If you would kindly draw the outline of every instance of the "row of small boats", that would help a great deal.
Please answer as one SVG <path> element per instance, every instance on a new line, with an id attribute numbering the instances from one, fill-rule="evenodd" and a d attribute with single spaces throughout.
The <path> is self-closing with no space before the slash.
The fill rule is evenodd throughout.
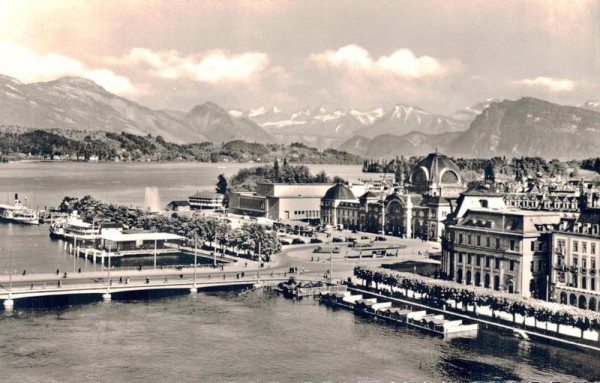
<path id="1" fill-rule="evenodd" d="M 448 319 L 442 314 L 433 314 L 421 309 L 414 309 L 408 305 L 403 307 L 394 307 L 391 301 L 378 301 L 377 298 L 366 298 L 361 294 L 354 294 L 348 290 L 343 292 L 323 292 L 319 298 L 323 304 L 334 307 L 339 307 L 354 311 L 357 315 L 365 315 L 384 320 L 391 323 L 404 325 L 415 328 L 447 338 L 462 337 L 473 337 L 477 335 L 479 324 L 465 324 L 462 319 Z"/>

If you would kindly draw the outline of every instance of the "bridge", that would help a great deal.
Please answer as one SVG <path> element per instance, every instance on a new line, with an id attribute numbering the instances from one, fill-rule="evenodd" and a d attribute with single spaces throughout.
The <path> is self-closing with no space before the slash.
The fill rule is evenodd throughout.
<path id="1" fill-rule="evenodd" d="M 110 301 L 113 294 L 162 290 L 185 290 L 195 294 L 199 289 L 222 288 L 249 286 L 255 287 L 272 286 L 287 280 L 293 275 L 297 280 L 308 281 L 318 281 L 317 277 L 302 276 L 280 272 L 261 270 L 259 275 L 258 270 L 247 270 L 242 272 L 228 271 L 220 271 L 220 269 L 202 270 L 188 267 L 180 269 L 120 270 L 111 272 L 105 271 L 98 271 L 75 273 L 65 276 L 65 274 L 39 274 L 4 276 L 0 277 L 0 300 L 3 300 L 3 307 L 8 311 L 13 309 L 16 299 L 77 295 L 100 295 L 104 301 Z"/>

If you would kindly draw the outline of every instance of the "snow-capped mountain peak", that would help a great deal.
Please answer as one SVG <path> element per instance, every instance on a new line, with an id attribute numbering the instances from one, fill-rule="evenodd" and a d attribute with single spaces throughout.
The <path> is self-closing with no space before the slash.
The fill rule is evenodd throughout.
<path id="1" fill-rule="evenodd" d="M 256 109 L 251 109 L 248 113 L 248 115 L 250 118 L 257 117 L 266 113 L 266 108 L 262 106 Z"/>

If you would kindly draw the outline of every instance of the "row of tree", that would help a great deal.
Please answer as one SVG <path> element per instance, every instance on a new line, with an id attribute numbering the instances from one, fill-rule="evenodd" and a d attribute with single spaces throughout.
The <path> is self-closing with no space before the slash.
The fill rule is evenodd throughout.
<path id="1" fill-rule="evenodd" d="M 138 209 L 134 209 L 118 205 L 104 203 L 90 196 L 86 196 L 80 199 L 75 197 L 65 197 L 58 209 L 69 214 L 76 209 L 85 221 L 98 224 L 104 221 L 109 221 L 119 223 L 130 229 L 142 229 L 147 231 L 172 233 L 186 237 L 190 244 L 208 242 L 210 248 L 215 248 L 218 244 L 223 252 L 228 248 L 235 253 L 242 252 L 256 256 L 260 253 L 262 261 L 270 261 L 272 256 L 281 251 L 281 246 L 274 231 L 270 230 L 256 223 L 247 223 L 238 228 L 233 228 L 227 221 L 195 215 L 191 217 L 177 215 L 169 216 L 157 215 Z"/>
<path id="2" fill-rule="evenodd" d="M 331 178 L 323 171 L 313 175 L 307 166 L 303 165 L 295 165 L 289 164 L 285 158 L 280 166 L 278 159 L 275 159 L 273 165 L 266 165 L 258 167 L 244 168 L 239 170 L 238 173 L 231 177 L 227 186 L 227 190 L 238 190 L 255 191 L 257 182 L 268 182 L 298 184 L 323 183 L 346 183 L 345 180 L 337 176 Z M 220 175 L 217 186 L 217 192 L 224 193 L 223 180 L 224 176 Z"/>
<path id="3" fill-rule="evenodd" d="M 444 307 L 449 300 L 462 303 L 462 307 L 466 310 L 468 306 L 474 307 L 475 312 L 477 306 L 490 308 L 494 316 L 497 311 L 513 314 L 513 322 L 516 322 L 516 315 L 533 318 L 537 321 L 553 323 L 557 325 L 557 333 L 560 329 L 560 325 L 574 326 L 580 329 L 583 338 L 583 331 L 589 330 L 600 331 L 600 317 L 599 313 L 559 304 L 536 300 L 529 300 L 517 295 L 500 292 L 492 292 L 488 289 L 480 287 L 462 287 L 454 282 L 429 278 L 409 273 L 389 273 L 358 266 L 354 270 L 354 275 L 364 281 L 368 288 L 374 283 L 377 290 L 381 284 L 405 290 L 407 296 L 409 290 L 420 294 L 426 302 L 434 307 Z"/>
<path id="4" fill-rule="evenodd" d="M 567 175 L 567 170 L 572 164 L 553 159 L 548 161 L 540 157 L 525 157 L 508 159 L 505 157 L 494 157 L 490 159 L 474 158 L 455 158 L 453 160 L 462 172 L 473 172 L 477 174 L 483 174 L 487 172 L 491 169 L 494 173 L 514 178 L 520 180 L 526 177 L 548 176 L 551 177 Z M 363 163 L 363 172 L 382 173 L 392 173 L 396 174 L 398 183 L 403 176 L 405 180 L 409 177 L 414 165 L 424 157 L 413 157 L 406 159 L 402 156 L 390 161 L 380 160 L 369 160 L 365 159 Z M 600 169 L 600 157 L 597 162 L 593 159 L 584 161 L 589 168 L 591 162 Z"/>

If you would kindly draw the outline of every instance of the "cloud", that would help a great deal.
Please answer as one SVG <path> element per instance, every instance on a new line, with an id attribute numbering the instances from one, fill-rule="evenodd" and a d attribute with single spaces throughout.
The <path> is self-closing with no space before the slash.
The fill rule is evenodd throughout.
<path id="1" fill-rule="evenodd" d="M 89 79 L 99 84 L 109 91 L 120 94 L 134 94 L 137 92 L 128 78 L 117 75 L 110 70 L 89 68 L 80 61 L 64 56 L 52 53 L 42 55 L 25 46 L 8 41 L 0 41 L 0 74 L 11 76 L 25 82 L 47 81 L 66 76 L 77 76 Z"/>
<path id="2" fill-rule="evenodd" d="M 183 55 L 179 52 L 174 50 L 155 51 L 145 48 L 133 48 L 123 61 L 131 65 L 145 65 L 151 68 L 153 76 L 169 79 L 189 78 L 201 82 L 208 83 L 231 82 L 244 82 L 253 80 L 258 75 L 269 65 L 269 59 L 266 54 L 258 52 L 248 52 L 236 55 L 222 50 L 211 51 L 202 55 Z"/>
<path id="3" fill-rule="evenodd" d="M 575 82 L 571 80 L 567 79 L 560 79 L 540 76 L 534 79 L 525 79 L 514 81 L 514 84 L 545 88 L 552 92 L 557 92 L 570 91 L 575 88 Z"/>
<path id="4" fill-rule="evenodd" d="M 431 77 L 437 77 L 445 75 L 460 64 L 457 60 L 450 60 L 442 61 L 430 56 L 423 56 L 417 57 L 410 49 L 400 49 L 393 52 L 388 56 L 382 56 L 376 59 L 365 49 L 357 45 L 351 44 L 340 48 L 336 51 L 330 50 L 317 54 L 310 55 L 310 60 L 322 66 L 329 67 L 344 67 L 352 71 L 360 71 L 375 76 L 395 76 L 408 79 L 417 79 Z"/>

